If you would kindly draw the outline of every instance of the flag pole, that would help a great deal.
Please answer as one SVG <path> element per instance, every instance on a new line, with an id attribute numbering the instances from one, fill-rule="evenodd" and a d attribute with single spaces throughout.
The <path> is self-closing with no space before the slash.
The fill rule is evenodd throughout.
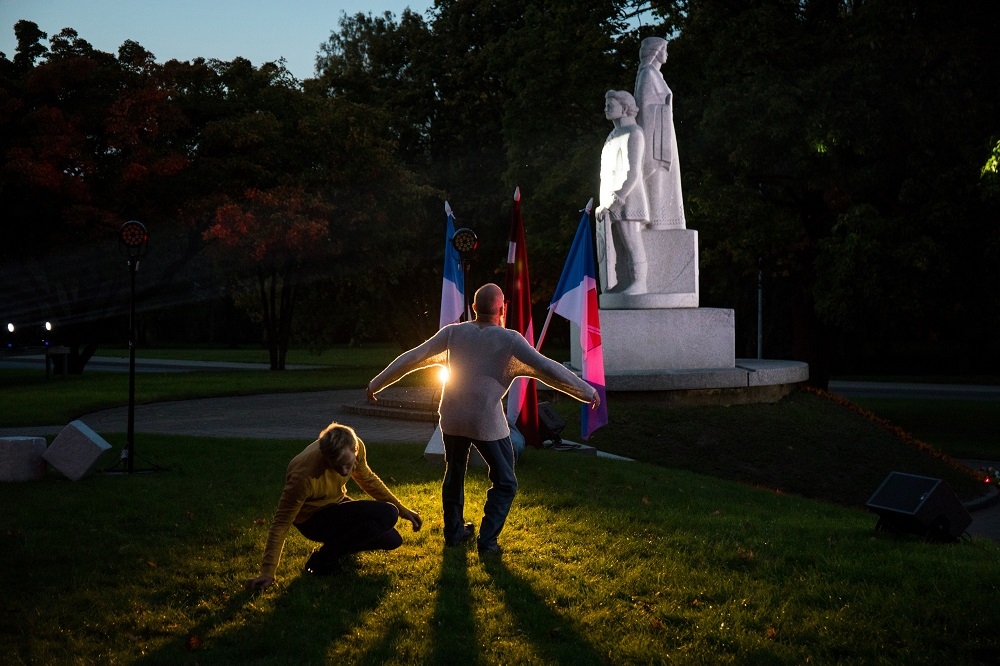
<path id="1" fill-rule="evenodd" d="M 538 340 L 535 347 L 536 351 L 540 350 L 553 314 L 552 308 L 548 308 L 547 315 L 539 336 Z"/>
<path id="2" fill-rule="evenodd" d="M 535 347 L 536 351 L 540 350 L 545 337 L 549 325 L 553 315 L 553 311 L 550 304 L 547 315 Z M 591 197 L 585 206 L 585 208 L 578 212 L 586 212 L 589 216 L 591 213 L 594 199 Z M 519 199 L 519 189 L 515 196 L 516 199 Z"/>

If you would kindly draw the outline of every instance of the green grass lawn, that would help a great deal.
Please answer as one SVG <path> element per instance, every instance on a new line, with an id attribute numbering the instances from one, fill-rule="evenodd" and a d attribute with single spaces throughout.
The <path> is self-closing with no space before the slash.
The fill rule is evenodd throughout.
<path id="1" fill-rule="evenodd" d="M 240 590 L 241 581 L 256 574 L 267 525 L 281 489 L 285 464 L 306 442 L 209 440 L 144 435 L 143 450 L 168 471 L 130 476 L 94 476 L 73 484 L 53 473 L 43 482 L 0 485 L 0 542 L 8 575 L 0 607 L 0 664 L 303 664 L 307 663 L 442 664 L 827 663 L 993 663 L 1000 648 L 998 592 L 1000 548 L 980 539 L 942 546 L 905 538 L 872 537 L 872 514 L 660 466 L 529 450 L 518 464 L 520 491 L 502 539 L 507 550 L 501 560 L 481 561 L 472 550 L 442 548 L 439 500 L 441 469 L 423 462 L 421 445 L 369 445 L 371 464 L 405 502 L 425 516 L 424 530 L 415 534 L 402 522 L 404 545 L 393 553 L 362 554 L 338 577 L 317 580 L 300 573 L 312 545 L 295 533 L 289 538 L 276 587 L 254 597 Z M 467 517 L 477 520 L 487 486 L 483 471 L 473 468 L 468 482 Z"/>
<path id="2" fill-rule="evenodd" d="M 369 347 L 338 347 L 319 356 L 303 350 L 290 350 L 288 363 L 320 366 L 316 369 L 275 372 L 264 370 L 249 370 L 220 372 L 136 373 L 136 401 L 140 404 L 172 400 L 299 391 L 311 391 L 352 388 L 360 389 L 400 352 L 390 344 Z M 89 371 L 63 379 L 46 379 L 42 371 L 30 369 L 0 369 L 0 392 L 11 398 L 0 401 L 0 427 L 59 424 L 99 410 L 128 404 L 128 379 L 126 373 Z M 189 349 L 142 350 L 143 357 L 207 361 L 244 362 L 267 362 L 267 350 Z M 107 356 L 122 355 L 127 358 L 127 352 L 102 351 Z"/>
<path id="3" fill-rule="evenodd" d="M 862 506 L 890 470 L 943 477 L 964 501 L 983 495 L 987 488 L 947 456 L 998 455 L 995 403 L 920 400 L 865 405 L 922 440 L 830 398 L 799 391 L 774 405 L 672 408 L 620 400 L 611 402 L 611 422 L 590 439 L 598 449 L 634 458 L 636 464 L 549 451 L 528 451 L 518 465 L 520 492 L 501 540 L 507 551 L 500 561 L 480 561 L 473 551 L 441 547 L 440 470 L 422 460 L 423 443 L 369 446 L 373 466 L 405 502 L 425 516 L 425 530 L 412 534 L 404 522 L 404 546 L 394 553 L 363 554 L 336 579 L 312 579 L 300 573 L 312 545 L 295 533 L 288 543 L 277 586 L 256 597 L 243 592 L 239 583 L 256 573 L 267 527 L 280 493 L 285 465 L 307 442 L 142 436 L 143 458 L 166 468 L 156 474 L 96 475 L 72 484 L 53 471 L 44 481 L 0 486 L 0 557 L 10 574 L 0 601 L 0 664 L 128 663 L 181 664 L 425 663 L 438 664 L 829 663 L 995 663 L 1000 649 L 1000 546 L 978 539 L 947 545 L 872 534 L 876 518 Z M 140 402 L 224 395 L 361 387 L 396 353 L 390 346 L 378 352 L 340 350 L 337 362 L 310 371 L 139 374 L 136 387 Z M 0 427 L 57 423 L 128 400 L 125 374 L 96 373 L 50 382 L 30 371 L 0 371 Z M 481 470 L 473 470 L 469 483 L 467 519 L 479 519 L 487 483 Z M 579 439 L 579 403 L 557 399 L 555 405 L 567 422 L 564 438 Z M 106 435 L 118 451 L 124 436 Z"/>

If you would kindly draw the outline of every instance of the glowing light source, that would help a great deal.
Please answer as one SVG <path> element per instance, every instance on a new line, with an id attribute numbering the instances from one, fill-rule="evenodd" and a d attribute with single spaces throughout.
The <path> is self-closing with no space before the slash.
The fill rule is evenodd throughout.
<path id="1" fill-rule="evenodd" d="M 13 323 L 8 323 L 7 326 L 7 330 L 11 333 L 13 333 L 15 331 L 15 327 Z"/>
<path id="2" fill-rule="evenodd" d="M 44 323 L 44 327 L 46 331 L 52 331 L 52 326 L 51 322 L 47 321 Z"/>
<path id="3" fill-rule="evenodd" d="M 440 367 L 438 371 L 438 378 L 441 384 L 446 384 L 450 376 L 450 372 L 448 368 L 444 367 Z"/>

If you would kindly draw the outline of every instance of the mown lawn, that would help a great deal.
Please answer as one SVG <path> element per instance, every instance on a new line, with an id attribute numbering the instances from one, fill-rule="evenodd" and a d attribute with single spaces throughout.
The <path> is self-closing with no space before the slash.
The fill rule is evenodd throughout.
<path id="1" fill-rule="evenodd" d="M 255 574 L 269 519 L 282 485 L 284 465 L 306 442 L 207 440 L 146 435 L 143 449 L 167 471 L 131 476 L 94 476 L 73 484 L 53 473 L 43 482 L 0 485 L 0 542 L 9 574 L 0 606 L 0 663 L 11 664 L 148 663 L 152 664 L 457 663 L 511 664 L 758 663 L 993 663 L 1000 647 L 998 593 L 1000 550 L 995 543 L 975 539 L 949 545 L 872 535 L 872 514 L 662 466 L 532 450 L 517 465 L 521 489 L 502 539 L 507 551 L 500 560 L 480 560 L 473 550 L 443 548 L 440 530 L 439 489 L 441 469 L 422 461 L 422 445 L 369 445 L 372 465 L 404 500 L 427 518 L 421 533 L 403 527 L 404 545 L 396 552 L 359 555 L 341 576 L 317 580 L 300 573 L 312 546 L 297 534 L 290 538 L 275 587 L 255 597 L 241 590 L 240 582 Z M 468 483 L 467 518 L 477 519 L 487 486 L 482 471 L 474 469 Z"/>

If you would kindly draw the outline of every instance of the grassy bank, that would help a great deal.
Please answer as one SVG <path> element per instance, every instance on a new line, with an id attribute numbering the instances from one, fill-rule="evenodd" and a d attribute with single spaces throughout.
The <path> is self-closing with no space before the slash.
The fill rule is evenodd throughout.
<path id="1" fill-rule="evenodd" d="M 285 392 L 342 389 L 362 389 L 370 379 L 398 354 L 398 349 L 390 344 L 371 347 L 338 347 L 319 356 L 304 350 L 290 350 L 288 364 L 315 365 L 314 369 L 277 372 L 261 370 L 168 373 L 164 372 L 136 373 L 136 402 L 141 404 L 175 400 Z M 126 373 L 89 371 L 63 379 L 46 379 L 43 371 L 31 369 L 0 369 L 0 391 L 11 398 L 0 401 L 0 427 L 59 424 L 99 410 L 128 404 L 128 379 Z M 187 349 L 142 350 L 143 358 L 182 360 L 267 363 L 267 350 Z M 103 351 L 104 355 L 128 357 L 127 351 Z"/>
<path id="2" fill-rule="evenodd" d="M 255 598 L 241 591 L 239 582 L 255 573 L 271 513 L 281 489 L 284 464 L 305 442 L 207 440 L 144 435 L 145 452 L 170 471 L 129 477 L 97 476 L 73 484 L 53 474 L 42 482 L 0 485 L 0 538 L 9 576 L 0 605 L 0 662 L 13 664 L 120 663 L 166 664 L 451 663 L 623 664 L 642 663 L 994 663 L 998 652 L 1000 549 L 985 540 L 938 546 L 908 539 L 872 538 L 872 514 L 655 465 L 530 450 L 518 465 L 520 491 L 503 538 L 507 551 L 500 561 L 482 561 L 471 551 L 441 546 L 439 495 L 441 469 L 422 462 L 422 445 L 370 445 L 372 465 L 405 501 L 426 516 L 424 531 L 403 531 L 404 545 L 396 553 L 363 554 L 337 579 L 310 579 L 300 572 L 312 545 L 295 533 L 287 544 L 277 587 Z M 481 471 L 472 470 L 468 487 L 468 518 L 477 519 L 487 485 Z"/>

